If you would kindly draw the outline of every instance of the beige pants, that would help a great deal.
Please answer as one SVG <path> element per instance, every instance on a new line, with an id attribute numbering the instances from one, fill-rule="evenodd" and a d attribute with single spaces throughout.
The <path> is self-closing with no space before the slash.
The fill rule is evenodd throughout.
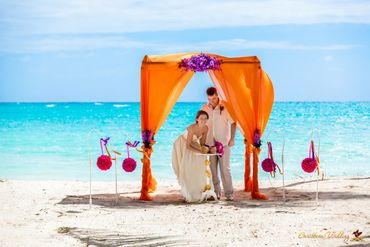
<path id="1" fill-rule="evenodd" d="M 233 195 L 233 189 L 231 173 L 230 164 L 230 153 L 231 151 L 229 146 L 225 146 L 224 149 L 224 154 L 221 158 L 217 156 L 211 156 L 211 168 L 212 178 L 214 186 L 215 191 L 218 197 L 222 196 L 221 195 L 221 191 L 220 180 L 218 174 L 218 167 L 220 167 L 221 179 L 224 191 L 225 197 L 229 197 Z"/>

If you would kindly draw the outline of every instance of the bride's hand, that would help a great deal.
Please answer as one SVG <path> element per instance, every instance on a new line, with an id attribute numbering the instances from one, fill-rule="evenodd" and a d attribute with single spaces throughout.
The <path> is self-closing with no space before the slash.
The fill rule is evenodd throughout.
<path id="1" fill-rule="evenodd" d="M 201 146 L 201 153 L 203 154 L 207 154 L 209 150 L 209 148 L 205 146 Z"/>
<path id="2" fill-rule="evenodd" d="M 212 154 L 216 154 L 217 152 L 217 150 L 215 146 L 209 148 L 209 152 Z"/>

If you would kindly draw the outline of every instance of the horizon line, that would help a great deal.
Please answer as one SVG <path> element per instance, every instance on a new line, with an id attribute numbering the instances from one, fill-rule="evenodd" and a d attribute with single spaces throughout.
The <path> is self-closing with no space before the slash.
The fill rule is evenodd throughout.
<path id="1" fill-rule="evenodd" d="M 140 103 L 140 101 L 0 101 L 0 104 L 8 104 L 6 103 L 13 104 L 60 104 L 87 103 L 136 103 Z M 370 100 L 355 100 L 335 101 L 314 101 L 316 100 L 310 101 L 299 101 L 289 100 L 287 101 L 274 101 L 274 103 L 370 103 Z M 178 101 L 175 103 L 202 103 L 207 102 L 206 100 L 204 101 Z"/>

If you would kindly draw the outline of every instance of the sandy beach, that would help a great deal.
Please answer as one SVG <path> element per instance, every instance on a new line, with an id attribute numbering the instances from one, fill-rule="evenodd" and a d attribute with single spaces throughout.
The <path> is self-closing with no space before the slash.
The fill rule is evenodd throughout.
<path id="1" fill-rule="evenodd" d="M 282 199 L 282 189 L 278 180 L 261 182 L 262 191 L 270 197 L 270 201 L 258 201 L 250 199 L 250 194 L 242 191 L 242 182 L 236 182 L 235 202 L 224 201 L 195 204 L 183 203 L 177 184 L 160 181 L 158 191 L 153 194 L 155 200 L 151 202 L 138 201 L 140 182 L 118 183 L 119 198 L 117 203 L 114 182 L 93 182 L 93 206 L 89 209 L 89 183 L 68 181 L 23 181 L 1 180 L 0 185 L 1 200 L 0 209 L 0 246 L 7 246 L 220 246 L 352 246 L 370 246 L 370 177 L 332 177 L 319 182 L 319 202 L 318 207 L 315 200 L 316 181 L 307 179 L 286 182 L 286 203 Z M 357 229 L 362 233 L 357 240 L 352 233 Z"/>

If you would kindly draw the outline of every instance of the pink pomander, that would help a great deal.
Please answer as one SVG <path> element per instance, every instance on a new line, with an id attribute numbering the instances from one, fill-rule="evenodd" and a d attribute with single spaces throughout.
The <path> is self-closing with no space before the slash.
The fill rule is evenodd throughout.
<path id="1" fill-rule="evenodd" d="M 301 166 L 304 172 L 311 173 L 315 171 L 318 167 L 318 160 L 316 160 L 314 145 L 314 143 L 312 139 L 310 143 L 309 153 L 309 157 L 304 159 L 301 164 Z"/>
<path id="2" fill-rule="evenodd" d="M 135 141 L 133 144 L 129 141 L 127 141 L 126 144 L 128 158 L 124 159 L 123 164 L 122 162 L 122 167 L 125 172 L 133 172 L 136 168 L 137 164 L 135 160 L 131 158 L 130 157 L 130 153 L 129 149 L 130 147 L 135 148 L 138 146 L 139 142 L 140 141 Z M 153 138 L 150 131 L 146 131 L 144 132 L 143 133 L 143 137 L 144 143 L 150 144 L 150 140 L 153 140 Z"/>
<path id="3" fill-rule="evenodd" d="M 314 172 L 317 167 L 317 161 L 313 158 L 305 158 L 302 162 L 301 166 L 302 168 L 305 172 L 310 173 Z"/>
<path id="4" fill-rule="evenodd" d="M 111 165 L 112 167 L 112 162 L 110 157 L 106 155 L 101 155 L 97 160 L 97 164 L 98 168 L 102 170 L 106 170 L 110 169 Z"/>
<path id="5" fill-rule="evenodd" d="M 276 168 L 278 168 L 280 174 L 282 174 L 282 173 L 279 167 L 275 162 L 273 157 L 273 153 L 272 146 L 271 142 L 267 142 L 268 150 L 268 158 L 264 159 L 261 164 L 263 170 L 266 172 L 271 173 L 269 174 L 273 177 L 275 177 L 276 172 Z M 254 143 L 260 143 L 260 141 L 258 141 Z"/>
<path id="6" fill-rule="evenodd" d="M 136 161 L 133 159 L 129 157 L 125 159 L 124 160 L 122 164 L 122 167 L 125 172 L 133 172 L 136 168 Z"/>
<path id="7" fill-rule="evenodd" d="M 272 160 L 274 159 L 269 158 L 265 158 L 267 159 L 263 160 L 262 165 L 262 169 L 266 172 L 275 172 L 276 170 L 276 163 Z"/>

